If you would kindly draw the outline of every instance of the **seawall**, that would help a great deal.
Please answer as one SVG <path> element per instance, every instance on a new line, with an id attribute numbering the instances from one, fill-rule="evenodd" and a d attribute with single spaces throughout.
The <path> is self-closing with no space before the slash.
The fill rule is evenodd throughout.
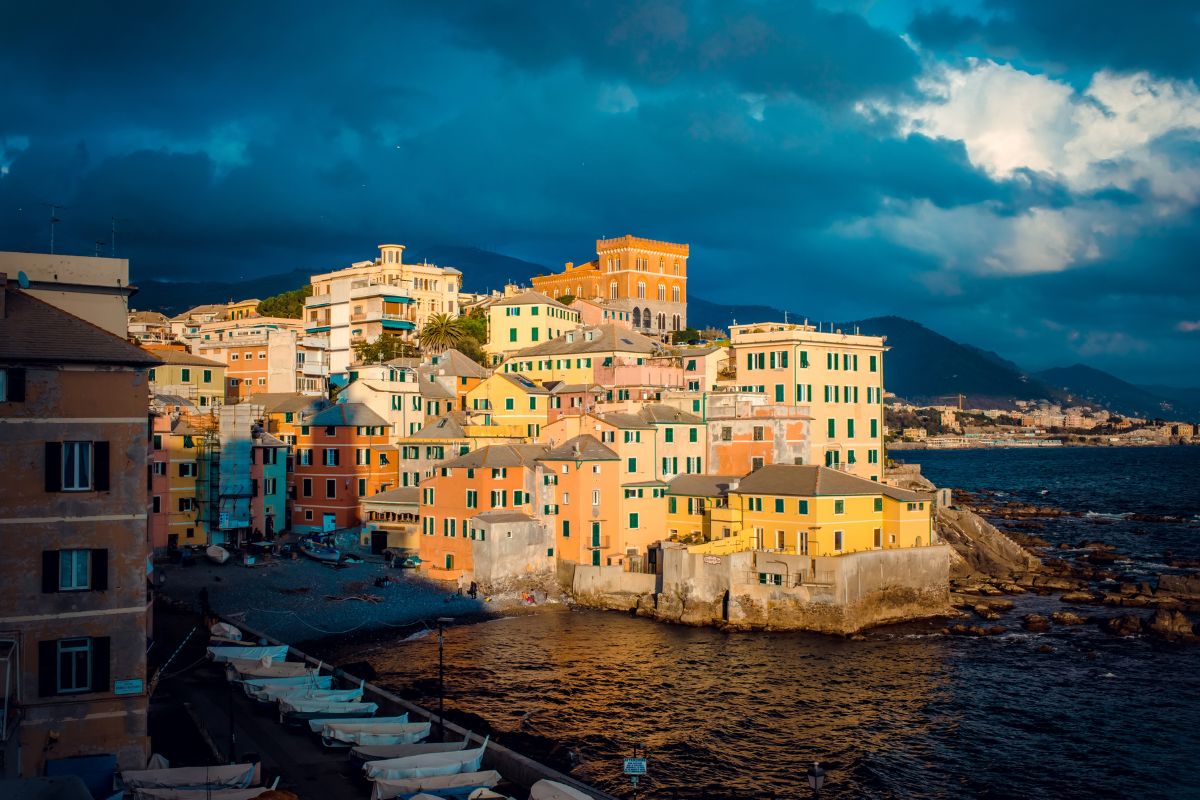
<path id="1" fill-rule="evenodd" d="M 658 621 L 749 630 L 801 630 L 847 635 L 878 625 L 950 614 L 949 581 L 950 548 L 944 545 L 871 551 L 834 557 L 815 558 L 764 551 L 749 551 L 720 556 L 689 553 L 685 548 L 664 548 L 660 574 L 625 573 L 620 567 L 575 566 L 571 583 L 574 599 L 580 606 L 632 612 Z"/>

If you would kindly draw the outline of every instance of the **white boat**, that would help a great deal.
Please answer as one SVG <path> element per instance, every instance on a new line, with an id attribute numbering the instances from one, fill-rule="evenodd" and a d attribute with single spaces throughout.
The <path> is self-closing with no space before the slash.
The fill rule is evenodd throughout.
<path id="1" fill-rule="evenodd" d="M 196 789 L 243 789 L 259 785 L 261 781 L 261 773 L 257 762 L 230 765 L 127 771 L 121 773 L 122 781 L 126 788 Z"/>
<path id="2" fill-rule="evenodd" d="M 378 705 L 374 703 L 327 701 L 328 700 L 289 700 L 285 698 L 279 701 L 281 721 L 292 723 L 321 718 L 348 717 L 356 716 L 363 717 L 371 717 L 378 709 Z"/>
<path id="3" fill-rule="evenodd" d="M 429 737 L 431 726 L 431 722 L 398 724 L 342 723 L 327 724 L 322 730 L 322 740 L 327 747 L 345 747 L 353 745 L 394 745 L 418 743 Z"/>
<path id="4" fill-rule="evenodd" d="M 312 540 L 306 540 L 301 542 L 299 548 L 303 554 L 315 560 L 327 563 L 338 563 L 341 559 L 341 553 L 338 549 L 326 545 L 320 544 Z"/>
<path id="5" fill-rule="evenodd" d="M 362 688 L 346 689 L 324 689 L 306 686 L 289 686 L 266 691 L 255 697 L 262 702 L 272 702 L 281 701 L 296 702 L 309 701 L 332 702 L 360 702 L 363 694 Z"/>
<path id="6" fill-rule="evenodd" d="M 577 788 L 555 781 L 544 779 L 534 784 L 531 788 L 529 800 L 594 800 L 593 796 Z"/>
<path id="7" fill-rule="evenodd" d="M 326 690 L 331 689 L 333 679 L 331 675 L 318 676 L 314 675 L 293 678 L 267 679 L 254 679 L 243 683 L 243 688 L 246 695 L 261 702 L 273 702 L 280 696 L 288 692 L 308 689 L 319 690 Z M 266 681 L 261 684 L 257 681 Z"/>
<path id="8" fill-rule="evenodd" d="M 207 648 L 208 657 L 215 662 L 222 663 L 232 659 L 258 661 L 268 658 L 273 662 L 281 662 L 286 659 L 288 651 L 288 645 L 272 646 L 211 646 Z"/>
<path id="9" fill-rule="evenodd" d="M 197 789 L 138 788 L 133 790 L 133 800 L 252 800 L 270 789 L 267 787 L 260 786 L 243 789 L 215 789 L 211 788 Z"/>
<path id="10" fill-rule="evenodd" d="M 490 736 L 477 748 L 453 752 L 436 753 L 366 762 L 363 768 L 368 779 L 372 780 L 383 779 L 390 780 L 451 775 L 463 772 L 479 771 Z"/>
<path id="11" fill-rule="evenodd" d="M 226 658 L 227 669 L 233 670 L 237 675 L 237 679 L 244 680 L 262 678 L 289 678 L 317 674 L 318 668 L 310 667 L 307 663 L 270 660 L 265 662 L 261 659 Z"/>
<path id="12" fill-rule="evenodd" d="M 330 724 L 350 723 L 391 724 L 404 724 L 408 722 L 410 716 L 406 713 L 397 716 L 387 717 L 374 717 L 368 718 L 358 717 L 313 719 L 308 722 L 311 731 L 318 734 L 322 733 L 325 725 Z"/>
<path id="13" fill-rule="evenodd" d="M 500 783 L 501 777 L 496 770 L 487 770 L 443 776 L 391 780 L 385 779 L 375 781 L 371 794 L 372 800 L 390 800 L 394 798 L 424 792 L 439 796 L 453 790 L 458 794 L 467 793 L 471 790 L 479 788 L 489 789 Z"/>
<path id="14" fill-rule="evenodd" d="M 222 622 L 216 622 L 210 628 L 210 636 L 228 641 L 241 641 L 243 638 L 242 632 L 236 627 L 228 623 Z"/>
<path id="15" fill-rule="evenodd" d="M 230 559 L 230 553 L 224 548 L 217 545 L 209 545 L 206 550 L 206 556 L 212 561 L 218 564 L 224 564 Z"/>

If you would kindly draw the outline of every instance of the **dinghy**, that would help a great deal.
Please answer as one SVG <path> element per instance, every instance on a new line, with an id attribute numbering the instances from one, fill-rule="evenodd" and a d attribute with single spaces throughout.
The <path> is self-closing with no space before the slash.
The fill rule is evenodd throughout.
<path id="1" fill-rule="evenodd" d="M 410 756 L 367 762 L 363 768 L 368 780 L 431 777 L 478 771 L 480 767 L 490 737 L 487 737 L 480 747 L 461 751 Z"/>
<path id="2" fill-rule="evenodd" d="M 243 683 L 243 688 L 246 695 L 260 702 L 269 703 L 275 702 L 279 696 L 295 691 L 310 690 L 331 690 L 333 677 L 329 675 L 321 676 L 316 675 L 293 678 L 269 679 L 254 679 Z M 257 681 L 266 681 L 261 683 Z"/>
<path id="3" fill-rule="evenodd" d="M 323 689 L 306 686 L 286 686 L 270 690 L 266 690 L 255 696 L 259 702 L 268 703 L 285 700 L 290 702 L 297 701 L 349 702 L 361 702 L 363 692 L 361 687 L 352 689 Z"/>
<path id="4" fill-rule="evenodd" d="M 222 622 L 216 622 L 210 628 L 210 636 L 228 641 L 241 641 L 243 638 L 242 632 L 236 627 L 228 623 Z"/>
<path id="5" fill-rule="evenodd" d="M 469 740 L 465 739 L 457 742 L 428 742 L 413 744 L 363 746 L 354 747 L 351 751 L 350 756 L 351 761 L 358 765 L 366 762 L 397 758 L 414 755 L 421 755 L 433 753 L 451 752 L 465 750 L 469 744 Z"/>
<path id="6" fill-rule="evenodd" d="M 389 724 L 353 723 L 340 723 L 326 724 L 322 731 L 322 741 L 328 747 L 348 747 L 352 745 L 393 745 L 417 743 L 429 737 L 432 724 L 428 722 L 423 723 Z"/>
<path id="7" fill-rule="evenodd" d="M 279 701 L 281 721 L 288 724 L 297 724 L 311 719 L 345 717 L 371 717 L 378 709 L 378 705 L 374 703 L 329 701 L 325 700 L 291 700 L 284 698 Z"/>
<path id="8" fill-rule="evenodd" d="M 408 722 L 410 716 L 406 713 L 397 716 L 387 717 L 373 717 L 369 718 L 357 717 L 335 718 L 323 718 L 310 720 L 308 724 L 312 732 L 318 734 L 322 733 L 324 726 L 329 724 L 350 723 L 397 724 L 404 724 Z"/>
<path id="9" fill-rule="evenodd" d="M 227 658 L 226 662 L 227 668 L 233 670 L 237 675 L 237 679 L 242 680 L 261 678 L 287 678 L 314 675 L 319 672 L 319 668 L 314 668 L 305 663 L 297 662 L 275 661 L 268 660 L 265 664 L 261 659 Z"/>
<path id="10" fill-rule="evenodd" d="M 304 540 L 299 546 L 302 553 L 308 557 L 321 562 L 328 563 L 338 563 L 341 559 L 341 554 L 339 550 L 333 547 L 319 543 L 313 540 Z"/>
<path id="11" fill-rule="evenodd" d="M 215 789 L 211 788 L 195 789 L 138 788 L 133 790 L 133 800 L 252 800 L 265 792 L 272 790 L 278 785 L 280 779 L 276 778 L 271 787 L 260 786 L 243 789 Z"/>
<path id="12" fill-rule="evenodd" d="M 594 800 L 593 796 L 577 788 L 555 781 L 544 779 L 534 784 L 530 791 L 529 800 Z"/>
<path id="13" fill-rule="evenodd" d="M 261 784 L 261 772 L 257 763 L 245 763 L 231 765 L 127 771 L 121 773 L 122 781 L 127 788 L 194 789 L 243 789 Z"/>
<path id="14" fill-rule="evenodd" d="M 217 564 L 224 564 L 230 559 L 230 553 L 223 547 L 216 545 L 207 546 L 206 552 L 206 556 L 212 561 Z"/>
<path id="15" fill-rule="evenodd" d="M 258 661 L 267 657 L 274 662 L 281 662 L 286 659 L 288 651 L 288 645 L 272 646 L 211 646 L 207 648 L 208 657 L 215 662 L 223 663 L 232 659 Z"/>
<path id="16" fill-rule="evenodd" d="M 398 797 L 405 797 L 422 792 L 440 797 L 453 794 L 459 796 L 468 795 L 477 788 L 489 789 L 500 783 L 501 775 L 495 770 L 461 773 L 455 775 L 391 780 L 379 780 L 374 783 L 371 796 L 372 800 L 391 800 Z"/>

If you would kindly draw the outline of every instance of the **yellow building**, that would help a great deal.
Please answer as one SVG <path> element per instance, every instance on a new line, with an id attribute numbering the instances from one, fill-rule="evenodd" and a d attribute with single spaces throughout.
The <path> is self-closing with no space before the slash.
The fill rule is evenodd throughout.
<path id="1" fill-rule="evenodd" d="M 261 302 L 259 299 L 254 298 L 227 304 L 225 312 L 225 320 L 240 320 L 258 316 L 258 307 Z"/>
<path id="2" fill-rule="evenodd" d="M 486 415 L 484 425 L 495 426 L 500 431 L 535 439 L 547 423 L 550 401 L 549 390 L 521 375 L 495 373 L 466 394 L 467 408 L 469 412 L 482 412 Z"/>
<path id="3" fill-rule="evenodd" d="M 666 523 L 668 536 L 687 542 L 702 543 L 722 536 L 713 536 L 712 529 L 713 510 L 727 507 L 728 502 L 727 493 L 730 487 L 736 485 L 741 476 L 721 475 L 680 475 L 669 482 L 667 490 L 667 512 Z"/>
<path id="4" fill-rule="evenodd" d="M 614 324 L 608 324 L 569 331 L 551 341 L 510 354 L 500 369 L 505 374 L 518 374 L 535 382 L 560 381 L 569 384 L 596 384 L 595 369 L 629 364 L 638 365 L 662 350 L 662 345 L 651 338 Z"/>
<path id="5" fill-rule="evenodd" d="M 932 543 L 932 497 L 861 478 L 840 471 L 813 465 L 768 465 L 729 485 L 724 505 L 719 502 L 707 511 L 711 543 L 691 548 L 692 552 L 721 554 L 749 550 L 762 550 L 808 556 L 833 556 L 868 550 L 926 546 Z M 677 513 L 680 525 L 686 520 Z"/>
<path id="6" fill-rule="evenodd" d="M 874 480 L 881 480 L 883 469 L 883 355 L 887 349 L 884 338 L 837 331 L 828 333 L 806 324 L 763 323 L 731 326 L 732 364 L 736 366 L 736 385 L 744 390 L 765 393 L 772 403 L 810 407 L 810 456 L 813 462 Z"/>
<path id="7" fill-rule="evenodd" d="M 188 400 L 200 407 L 210 407 L 222 405 L 225 399 L 225 378 L 226 364 L 194 355 L 183 350 L 170 347 L 152 347 L 146 349 L 165 362 L 149 371 L 149 380 L 152 394 L 177 396 Z"/>
<path id="8" fill-rule="evenodd" d="M 200 499 L 198 490 L 205 423 L 215 426 L 215 420 L 209 415 L 190 417 L 181 417 L 173 422 L 167 441 L 168 496 L 165 500 L 168 518 L 168 541 L 172 541 L 181 546 L 208 544 L 208 530 L 200 512 Z"/>
<path id="9" fill-rule="evenodd" d="M 496 364 L 509 354 L 553 340 L 569 330 L 573 330 L 579 326 L 579 312 L 539 292 L 530 290 L 505 296 L 487 307 L 489 341 L 485 348 Z"/>

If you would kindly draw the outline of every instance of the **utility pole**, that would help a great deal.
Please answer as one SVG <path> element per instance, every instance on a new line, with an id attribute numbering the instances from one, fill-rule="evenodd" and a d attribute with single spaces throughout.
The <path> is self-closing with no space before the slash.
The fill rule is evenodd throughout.
<path id="1" fill-rule="evenodd" d="M 47 206 L 50 210 L 49 226 L 50 240 L 50 254 L 55 254 L 55 232 L 56 224 L 61 221 L 56 215 L 56 211 L 65 207 L 55 203 L 43 203 L 42 205 Z"/>

